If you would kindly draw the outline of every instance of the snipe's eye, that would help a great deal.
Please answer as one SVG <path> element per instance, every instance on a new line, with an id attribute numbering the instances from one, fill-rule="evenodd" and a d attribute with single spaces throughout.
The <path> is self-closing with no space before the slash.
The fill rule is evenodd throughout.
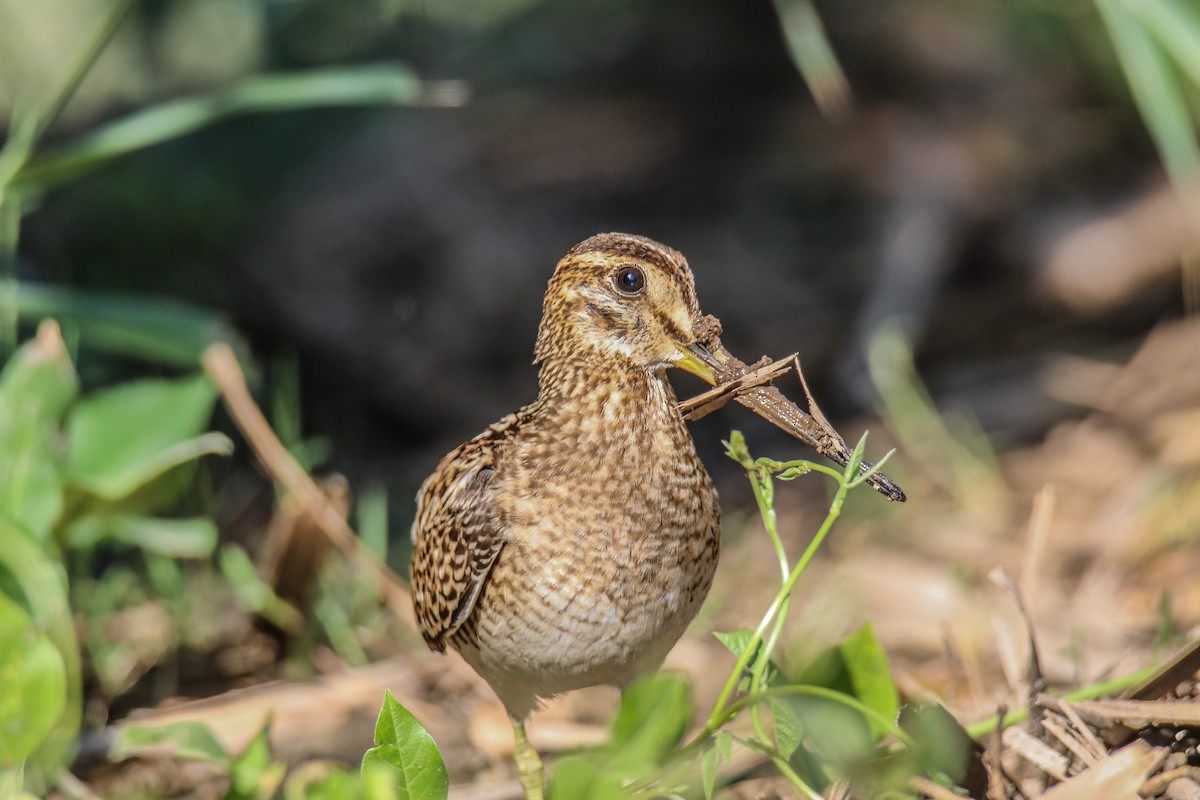
<path id="1" fill-rule="evenodd" d="M 626 266 L 617 271 L 614 277 L 615 284 L 620 291 L 626 294 L 631 295 L 636 294 L 643 290 L 645 286 L 645 278 L 642 270 L 636 267 Z"/>

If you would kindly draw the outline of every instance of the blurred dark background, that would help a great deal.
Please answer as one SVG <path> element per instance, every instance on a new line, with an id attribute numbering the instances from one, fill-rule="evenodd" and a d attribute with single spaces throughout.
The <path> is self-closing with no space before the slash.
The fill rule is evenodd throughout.
<path id="1" fill-rule="evenodd" d="M 780 20 L 794 4 L 711 0 L 434 2 L 395 0 L 163 0 L 137 6 L 50 136 L 51 146 L 140 107 L 232 84 L 253 73 L 394 61 L 410 65 L 427 84 L 426 102 L 409 107 L 346 107 L 238 117 L 119 159 L 41 196 L 24 225 L 18 274 L 26 281 L 187 301 L 216 311 L 247 339 L 264 396 L 295 380 L 304 436 L 326 437 L 321 468 L 344 472 L 354 486 L 382 480 L 395 502 L 393 533 L 407 529 L 415 487 L 442 453 L 535 395 L 532 349 L 545 281 L 565 249 L 595 232 L 618 230 L 648 235 L 680 249 L 692 263 L 703 308 L 724 321 L 727 346 L 747 360 L 797 351 L 824 410 L 855 438 L 877 401 L 865 365 L 866 342 L 886 320 L 910 340 L 938 407 L 973 417 L 1000 446 L 1030 440 L 1076 409 L 1064 382 L 1074 358 L 1121 360 L 1157 321 L 1184 313 L 1178 266 L 1185 228 L 1091 2 L 900 0 L 819 2 L 817 9 L 854 96 L 844 113 L 822 114 L 794 61 Z M 102 13 L 90 0 L 0 1 L 0 105 L 51 84 Z M 720 439 L 734 426 L 779 455 L 792 452 L 784 437 L 740 410 L 727 410 L 702 422 L 696 435 L 709 465 L 720 466 Z M 162 367 L 89 347 L 83 339 L 80 371 L 92 384 Z"/>

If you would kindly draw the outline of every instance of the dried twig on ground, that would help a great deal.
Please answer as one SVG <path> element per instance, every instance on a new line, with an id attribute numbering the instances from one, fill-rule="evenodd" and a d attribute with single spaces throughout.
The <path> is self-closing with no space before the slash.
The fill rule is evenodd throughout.
<path id="1" fill-rule="evenodd" d="M 334 546 L 363 570 L 377 579 L 384 598 L 392 612 L 415 631 L 416 627 L 409 592 L 390 568 L 362 546 L 359 539 L 336 507 L 328 500 L 314 481 L 300 466 L 278 439 L 248 390 L 242 370 L 232 350 L 226 344 L 217 344 L 208 348 L 203 357 L 204 368 L 219 389 L 228 410 L 269 475 L 291 495 L 304 505 Z"/>

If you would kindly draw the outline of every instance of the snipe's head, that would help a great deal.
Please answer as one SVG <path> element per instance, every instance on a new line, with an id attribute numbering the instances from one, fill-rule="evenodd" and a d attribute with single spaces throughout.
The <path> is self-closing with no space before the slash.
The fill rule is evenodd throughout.
<path id="1" fill-rule="evenodd" d="M 714 383 L 711 357 L 696 341 L 694 326 L 700 315 L 692 273 L 681 253 L 645 237 L 611 232 L 594 236 L 572 247 L 560 261 L 547 289 L 535 352 L 536 362 L 591 362 L 611 368 L 655 371 L 675 365 Z"/>

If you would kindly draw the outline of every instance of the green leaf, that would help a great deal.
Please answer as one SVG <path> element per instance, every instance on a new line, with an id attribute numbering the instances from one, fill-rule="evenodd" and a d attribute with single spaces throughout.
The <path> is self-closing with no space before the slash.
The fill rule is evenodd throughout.
<path id="1" fill-rule="evenodd" d="M 269 585 L 259 578 L 255 567 L 248 554 L 238 546 L 228 545 L 221 548 L 218 556 L 219 566 L 237 595 L 239 601 L 248 609 L 270 621 L 284 631 L 294 633 L 298 632 L 304 627 L 304 617 L 293 605 L 279 597 Z"/>
<path id="2" fill-rule="evenodd" d="M 805 728 L 804 722 L 797 711 L 795 698 L 785 696 L 769 697 L 766 702 L 772 714 L 774 721 L 776 747 L 789 758 L 802 744 Z M 713 634 L 739 658 L 748 646 L 753 635 L 753 631 L 743 630 L 730 633 L 718 633 Z M 787 684 L 777 663 L 773 660 L 768 664 L 764 677 L 764 688 Z M 753 668 L 758 654 L 749 662 Z"/>
<path id="3" fill-rule="evenodd" d="M 199 435 L 209 420 L 216 395 L 214 388 L 203 375 L 179 380 L 154 379 L 130 382 L 93 394 L 77 405 L 67 421 L 68 444 L 67 476 L 70 483 L 109 501 L 123 498 L 171 468 L 207 454 L 229 454 L 233 446 L 227 437 L 214 433 Z"/>
<path id="4" fill-rule="evenodd" d="M 376 726 L 374 739 L 376 746 L 365 753 L 361 764 L 365 779 L 368 770 L 383 765 L 389 768 L 397 800 L 445 800 L 449 791 L 449 779 L 444 762 L 432 737 L 414 716 L 397 701 L 389 690 L 386 694 Z"/>
<path id="5" fill-rule="evenodd" d="M 23 765 L 8 768 L 0 767 L 0 796 L 9 800 L 39 800 L 36 796 L 24 791 L 24 769 Z"/>
<path id="6" fill-rule="evenodd" d="M 714 632 L 713 635 L 737 657 L 740 658 L 743 654 L 748 646 L 754 634 L 753 630 L 746 629 L 732 632 Z M 752 659 L 750 663 L 754 663 Z"/>
<path id="7" fill-rule="evenodd" d="M 787 696 L 775 696 L 768 699 L 767 703 L 774 721 L 774 736 L 777 749 L 790 759 L 803 744 L 805 729 L 805 722 L 798 710 L 796 698 Z"/>
<path id="8" fill-rule="evenodd" d="M 256 800 L 256 798 L 270 798 L 274 796 L 287 770 L 286 764 L 273 761 L 271 754 L 269 740 L 270 723 L 268 722 L 253 738 L 242 753 L 234 758 L 230 766 L 231 787 L 225 796 L 225 800 Z"/>
<path id="9" fill-rule="evenodd" d="M 65 529 L 64 544 L 71 549 L 89 549 L 104 540 L 136 547 L 148 552 L 176 558 L 207 558 L 214 552 L 218 541 L 218 530 L 212 519 L 201 517 L 178 519 L 167 519 L 128 514 L 113 513 L 87 516 L 74 521 Z"/>
<path id="10" fill-rule="evenodd" d="M 754 631 L 747 629 L 731 632 L 716 632 L 712 634 L 740 660 L 754 638 Z M 761 655 L 762 643 L 760 639 L 755 645 L 755 652 L 747 662 L 747 669 L 752 670 Z"/>
<path id="11" fill-rule="evenodd" d="M 116 761 L 143 756 L 167 757 L 185 760 L 208 762 L 228 766 L 231 762 L 229 754 L 208 726 L 198 721 L 181 721 L 164 725 L 125 724 L 120 727 L 110 752 L 110 760 Z"/>
<path id="12" fill-rule="evenodd" d="M 282 795 L 284 800 L 344 800 L 344 798 L 362 798 L 366 800 L 376 800 L 377 796 L 367 789 L 368 779 L 360 776 L 358 772 L 350 772 L 344 765 L 327 762 L 311 762 L 293 769 L 284 781 Z M 385 793 L 377 800 L 393 800 L 394 793 L 388 783 L 380 787 Z"/>
<path id="13" fill-rule="evenodd" d="M 0 769 L 19 765 L 35 751 L 59 721 L 66 703 L 66 673 L 62 657 L 47 635 L 41 631 L 21 606 L 0 593 L 0 686 L 4 687 L 0 694 Z"/>
<path id="14" fill-rule="evenodd" d="M 619 709 L 612 727 L 612 761 L 617 764 L 662 764 L 679 743 L 693 716 L 693 707 L 690 685 L 683 676 L 672 673 L 660 673 L 637 680 L 623 690 Z"/>
<path id="15" fill-rule="evenodd" d="M 169 298 L 99 291 L 19 281 L 17 285 L 18 316 L 23 320 L 57 319 L 77 331 L 85 347 L 187 369 L 198 368 L 204 349 L 218 341 L 228 342 L 237 347 L 244 347 L 236 332 L 221 314 L 208 308 Z"/>
<path id="16" fill-rule="evenodd" d="M 886 654 L 874 635 L 869 623 L 863 625 L 859 630 L 844 638 L 838 645 L 852 689 L 851 694 L 886 718 L 894 720 L 898 714 L 900 703 L 899 693 L 891 676 L 889 663 Z M 886 733 L 874 721 L 872 727 L 877 736 Z"/>
<path id="17" fill-rule="evenodd" d="M 60 423 L 63 415 L 78 393 L 78 380 L 56 325 L 47 322 L 40 327 L 36 338 L 18 349 L 0 371 L 0 512 L 29 531 L 42 543 L 48 540 L 50 531 L 62 508 L 61 447 Z"/>
<path id="18" fill-rule="evenodd" d="M 728 441 L 723 442 L 726 448 L 726 456 L 735 461 L 745 469 L 749 470 L 753 468 L 753 461 L 748 450 L 744 436 L 739 430 L 732 430 Z"/>
<path id="19" fill-rule="evenodd" d="M 57 772 L 63 765 L 78 731 L 82 713 L 81 669 L 74 620 L 67 600 L 67 575 L 61 564 L 51 559 L 27 531 L 0 515 L 0 593 L 22 606 L 39 630 L 43 632 L 60 658 L 65 677 L 65 704 L 52 732 L 46 737 L 42 747 L 30 758 L 29 765 L 36 780 Z"/>
<path id="20" fill-rule="evenodd" d="M 397 791 L 393 782 L 393 768 L 385 762 L 378 761 L 370 763 L 362 763 L 358 777 L 362 786 L 361 796 L 366 800 L 398 800 Z M 349 794 L 333 795 L 332 800 L 339 800 Z"/>
<path id="21" fill-rule="evenodd" d="M 714 632 L 714 636 L 736 656 L 740 659 L 754 637 L 754 632 L 748 629 L 732 632 Z M 778 685 L 780 673 L 777 663 L 772 660 L 767 666 L 764 676 L 766 686 Z M 762 644 L 760 639 L 756 646 L 756 652 L 747 663 L 747 669 L 752 670 L 761 656 Z M 740 688 L 748 688 L 746 685 Z"/>
<path id="22" fill-rule="evenodd" d="M 711 800 L 716 786 L 716 780 L 721 762 L 730 760 L 732 753 L 732 735 L 727 731 L 720 731 L 714 737 L 710 747 L 706 751 L 702 759 L 702 786 L 706 800 Z"/>
<path id="23" fill-rule="evenodd" d="M 969 735 L 952 715 L 942 705 L 930 704 L 913 707 L 906 707 L 900 717 L 901 728 L 908 732 L 916 743 L 916 755 L 924 774 L 943 774 L 960 785 L 967 777 L 970 765 L 973 743 Z M 981 762 L 976 768 L 983 770 Z"/>
<path id="24" fill-rule="evenodd" d="M 607 764 L 592 754 L 583 754 L 565 757 L 556 762 L 555 768 L 550 778 L 547 795 L 556 800 L 560 798 L 572 800 L 628 800 L 632 795 L 621 787 L 621 777 Z"/>
<path id="25" fill-rule="evenodd" d="M 865 625 L 817 657 L 802 673 L 796 683 L 827 688 L 857 699 L 886 717 L 894 719 L 898 711 L 899 697 L 891 678 L 887 660 L 869 625 Z M 865 717 L 861 712 L 829 698 L 802 695 L 777 699 L 798 722 L 799 730 L 809 732 L 807 739 L 827 760 L 840 765 L 855 763 L 869 756 L 872 747 L 887 731 L 879 722 Z M 777 712 L 777 721 L 790 718 Z"/>

